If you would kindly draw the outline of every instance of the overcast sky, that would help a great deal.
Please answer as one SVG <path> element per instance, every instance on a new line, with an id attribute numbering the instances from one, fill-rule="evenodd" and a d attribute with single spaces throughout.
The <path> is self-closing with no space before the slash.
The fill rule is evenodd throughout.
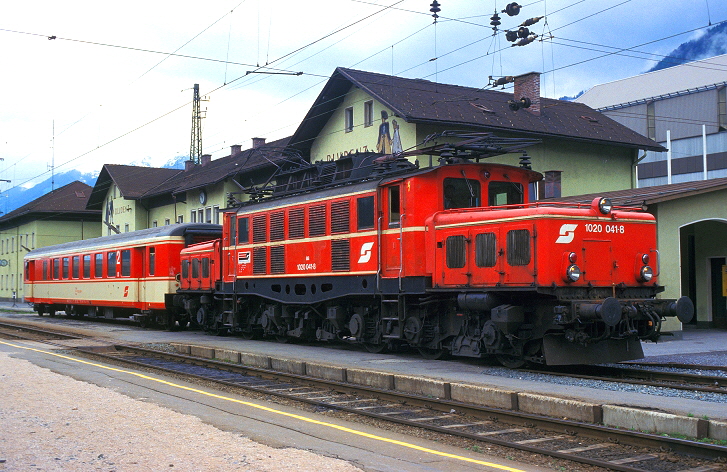
<path id="1" fill-rule="evenodd" d="M 204 152 L 218 158 L 229 154 L 230 144 L 250 147 L 253 136 L 274 140 L 292 134 L 336 66 L 476 87 L 486 87 L 489 76 L 516 75 L 531 71 L 543 72 L 541 94 L 550 97 L 572 95 L 598 84 L 642 73 L 681 43 L 699 36 L 707 25 L 727 20 L 727 3 L 723 0 L 523 0 L 520 14 L 511 18 L 502 12 L 500 30 L 513 28 L 529 17 L 547 16 L 529 29 L 552 40 L 512 48 L 501 33 L 494 37 L 489 18 L 511 2 L 499 0 L 441 0 L 440 18 L 434 26 L 428 0 L 265 0 L 189 2 L 151 0 L 116 2 L 52 1 L 5 1 L 0 9 L 0 52 L 2 95 L 0 124 L 0 178 L 13 181 L 0 184 L 0 191 L 49 178 L 51 163 L 59 173 L 73 168 L 87 172 L 100 170 L 103 164 L 148 163 L 158 167 L 176 156 L 189 154 L 192 113 L 192 87 L 196 82 L 208 100 L 202 103 Z M 248 71 L 299 72 L 303 75 L 252 74 Z"/>

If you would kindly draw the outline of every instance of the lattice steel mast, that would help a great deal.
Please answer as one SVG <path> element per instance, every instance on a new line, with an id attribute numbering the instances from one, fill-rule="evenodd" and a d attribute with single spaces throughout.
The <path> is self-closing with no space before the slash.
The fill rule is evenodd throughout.
<path id="1" fill-rule="evenodd" d="M 201 101 L 199 91 L 199 84 L 194 84 L 193 93 L 194 94 L 193 101 L 193 111 L 191 137 L 189 160 L 196 164 L 201 164 L 202 148 L 202 141 L 201 122 L 202 116 L 200 107 Z"/>

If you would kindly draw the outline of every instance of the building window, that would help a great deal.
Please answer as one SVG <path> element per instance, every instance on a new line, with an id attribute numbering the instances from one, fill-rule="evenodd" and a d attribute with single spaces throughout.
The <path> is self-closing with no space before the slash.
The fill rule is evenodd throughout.
<path id="1" fill-rule="evenodd" d="M 195 223 L 196 223 L 197 219 L 196 218 L 196 210 L 192 210 L 190 214 L 190 222 Z"/>
<path id="2" fill-rule="evenodd" d="M 152 227 L 154 228 L 158 226 L 158 224 L 157 220 L 153 220 L 152 223 Z"/>
<path id="3" fill-rule="evenodd" d="M 368 101 L 364 103 L 364 125 L 365 127 L 369 127 L 373 125 L 373 101 Z"/>
<path id="4" fill-rule="evenodd" d="M 205 223 L 212 223 L 212 209 L 211 207 L 207 207 L 205 210 Z"/>
<path id="5" fill-rule="evenodd" d="M 647 137 L 653 140 L 656 140 L 655 107 L 654 102 L 647 103 Z"/>
<path id="6" fill-rule="evenodd" d="M 540 198 L 557 198 L 561 197 L 561 177 L 562 171 L 546 171 L 544 174 L 544 179 L 541 183 L 541 188 L 540 186 L 541 193 Z"/>
<path id="7" fill-rule="evenodd" d="M 198 222 L 203 223 L 205 222 L 204 217 L 204 209 L 198 209 Z"/>
<path id="8" fill-rule="evenodd" d="M 353 107 L 349 107 L 344 110 L 345 116 L 345 132 L 349 132 L 353 131 Z"/>
<path id="9" fill-rule="evenodd" d="M 718 105 L 719 123 L 719 127 L 720 131 L 727 130 L 727 87 L 721 87 L 718 91 Z"/>
<path id="10" fill-rule="evenodd" d="M 183 215 L 178 215 L 177 222 L 177 223 L 182 224 L 184 221 Z"/>
<path id="11" fill-rule="evenodd" d="M 129 232 L 129 225 L 127 222 L 124 227 L 124 232 Z"/>
<path id="12" fill-rule="evenodd" d="M 165 220 L 165 225 L 170 225 L 170 220 L 171 219 L 167 218 Z"/>
<path id="13" fill-rule="evenodd" d="M 220 224 L 220 210 L 219 206 L 213 206 L 213 212 L 214 220 L 214 224 Z"/>

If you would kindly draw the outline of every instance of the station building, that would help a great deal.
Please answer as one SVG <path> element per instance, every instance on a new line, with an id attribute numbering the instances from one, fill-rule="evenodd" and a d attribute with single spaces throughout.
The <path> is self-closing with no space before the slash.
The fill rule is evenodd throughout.
<path id="1" fill-rule="evenodd" d="M 656 141 L 666 149 L 660 151 L 648 150 L 638 157 L 636 189 L 612 194 L 615 201 L 643 206 L 656 215 L 658 224 L 658 248 L 662 255 L 660 283 L 667 287 L 664 297 L 687 295 L 694 301 L 697 313 L 691 325 L 709 328 L 727 328 L 727 200 L 727 55 L 722 55 L 628 78 L 593 87 L 575 100 L 598 110 L 602 114 Z"/>
<path id="2" fill-rule="evenodd" d="M 23 260 L 26 253 L 33 249 L 68 242 L 101 236 L 100 225 L 101 216 L 100 211 L 86 208 L 92 188 L 78 180 L 57 189 L 7 214 L 0 217 L 0 299 L 9 301 L 15 298 L 19 301 L 23 299 Z"/>

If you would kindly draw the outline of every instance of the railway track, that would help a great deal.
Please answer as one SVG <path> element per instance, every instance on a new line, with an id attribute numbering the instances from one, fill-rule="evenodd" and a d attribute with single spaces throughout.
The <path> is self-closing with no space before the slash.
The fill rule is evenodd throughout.
<path id="1" fill-rule="evenodd" d="M 432 434 L 467 442 L 472 450 L 484 449 L 489 445 L 496 445 L 611 470 L 632 471 L 696 471 L 727 470 L 727 464 L 718 461 L 727 457 L 727 447 L 594 425 L 407 394 L 252 367 L 129 346 L 116 345 L 113 353 L 85 352 L 109 361 L 171 373 L 291 401 L 308 405 L 316 411 L 341 412 L 428 431 Z"/>
<path id="2" fill-rule="evenodd" d="M 626 383 L 639 385 L 709 393 L 727 394 L 727 376 L 709 375 L 693 372 L 706 370 L 727 372 L 727 367 L 680 364 L 678 368 L 673 364 L 660 364 L 650 363 L 638 364 L 630 363 L 617 366 L 580 366 L 540 369 L 520 369 L 521 371 L 530 373 L 569 377 L 581 379 Z M 693 371 L 691 372 L 654 370 L 666 367 Z"/>

